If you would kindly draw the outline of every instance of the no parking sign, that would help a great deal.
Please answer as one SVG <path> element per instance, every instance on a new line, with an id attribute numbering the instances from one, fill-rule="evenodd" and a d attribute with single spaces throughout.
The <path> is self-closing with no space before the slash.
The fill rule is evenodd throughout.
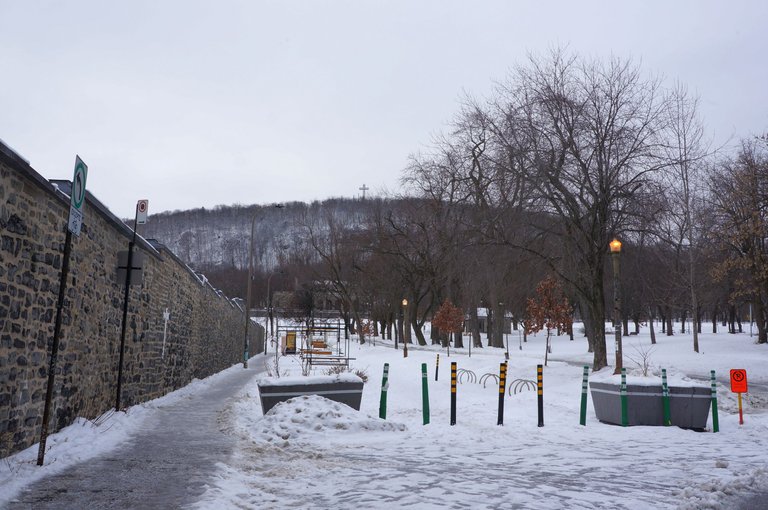
<path id="1" fill-rule="evenodd" d="M 136 217 L 136 224 L 147 224 L 148 208 L 148 200 L 142 199 L 137 202 Z"/>
<path id="2" fill-rule="evenodd" d="M 748 391 L 747 377 L 745 369 L 730 369 L 730 377 L 731 391 L 735 393 L 747 393 Z"/>
<path id="3" fill-rule="evenodd" d="M 741 394 L 747 392 L 748 388 L 746 370 L 744 369 L 730 369 L 730 375 L 731 391 L 738 394 L 739 424 L 743 425 L 744 421 L 743 421 L 742 398 Z"/>

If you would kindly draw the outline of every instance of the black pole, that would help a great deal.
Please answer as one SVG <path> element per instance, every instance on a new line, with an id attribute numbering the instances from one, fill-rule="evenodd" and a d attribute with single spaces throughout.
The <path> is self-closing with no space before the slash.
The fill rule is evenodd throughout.
<path id="1" fill-rule="evenodd" d="M 42 466 L 44 462 L 45 451 L 48 432 L 48 426 L 50 419 L 50 412 L 52 401 L 54 383 L 62 320 L 62 313 L 67 283 L 72 240 L 72 234 L 67 228 L 64 250 L 60 283 L 55 322 L 54 334 L 51 348 L 46 395 L 37 462 L 37 466 Z"/>
<path id="2" fill-rule="evenodd" d="M 451 402 L 450 421 L 450 425 L 456 425 L 456 403 L 457 397 L 456 393 L 457 387 L 457 363 L 452 361 L 451 366 Z"/>
<path id="3" fill-rule="evenodd" d="M 498 418 L 497 425 L 503 425 L 504 411 L 504 401 L 506 389 L 506 375 L 507 363 L 500 363 L 499 391 Z"/>
<path id="4" fill-rule="evenodd" d="M 538 427 L 544 427 L 543 410 L 543 365 L 537 365 L 537 382 L 538 404 Z"/>
<path id="5" fill-rule="evenodd" d="M 437 354 L 436 362 L 435 377 L 435 381 L 438 381 L 439 373 L 439 354 Z"/>
<path id="6" fill-rule="evenodd" d="M 122 382 L 124 355 L 125 337 L 127 322 L 127 317 L 131 275 L 133 259 L 133 249 L 135 244 L 138 214 L 138 206 L 137 204 L 133 233 L 133 237 L 129 244 L 126 273 L 123 312 L 120 345 L 117 384 L 115 410 L 119 411 L 120 409 Z"/>

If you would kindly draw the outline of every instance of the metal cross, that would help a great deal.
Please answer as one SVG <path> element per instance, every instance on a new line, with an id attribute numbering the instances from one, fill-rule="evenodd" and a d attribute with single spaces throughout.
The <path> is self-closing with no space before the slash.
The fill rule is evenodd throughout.
<path id="1" fill-rule="evenodd" d="M 364 183 L 363 186 L 359 188 L 363 193 L 363 194 L 362 198 L 365 199 L 365 195 L 366 191 L 370 189 Z"/>

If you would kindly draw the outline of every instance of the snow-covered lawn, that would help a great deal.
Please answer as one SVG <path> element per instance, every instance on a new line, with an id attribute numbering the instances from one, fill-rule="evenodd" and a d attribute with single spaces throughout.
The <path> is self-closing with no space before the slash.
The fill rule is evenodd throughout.
<path id="1" fill-rule="evenodd" d="M 211 486 L 198 506 L 202 508 L 517 508 L 730 508 L 738 496 L 768 489 L 768 470 L 765 465 L 768 442 L 768 346 L 757 346 L 749 335 L 705 334 L 700 336 L 701 353 L 694 354 L 690 334 L 672 336 L 660 336 L 649 356 L 653 373 L 666 367 L 672 379 L 687 380 L 686 374 L 695 375 L 706 385 L 711 368 L 725 382 L 730 368 L 745 368 L 754 391 L 744 398 L 745 425 L 739 426 L 735 397 L 723 383 L 718 390 L 720 433 L 705 432 L 696 432 L 670 427 L 618 427 L 597 422 L 590 401 L 586 427 L 579 425 L 582 364 L 592 364 L 583 337 L 571 342 L 565 336 L 554 338 L 549 364 L 544 370 L 544 427 L 537 427 L 537 392 L 525 389 L 505 398 L 504 426 L 497 426 L 498 388 L 495 378 L 489 376 L 486 387 L 465 377 L 457 391 L 457 425 L 450 426 L 450 361 L 477 375 L 498 374 L 505 350 L 488 348 L 456 351 L 411 345 L 407 359 L 389 343 L 377 339 L 376 346 L 352 344 L 353 368 L 368 374 L 360 412 L 318 397 L 300 398 L 277 406 L 263 417 L 255 380 L 234 397 L 221 418 L 222 430 L 239 438 L 241 448 L 212 474 Z M 71 463 L 93 456 L 127 435 L 161 399 L 108 418 L 97 428 L 76 424 L 50 438 L 52 465 L 39 470 L 34 465 L 36 447 L 0 462 L 0 493 Z M 536 365 L 543 362 L 544 340 L 542 334 L 521 345 L 515 332 L 509 338 L 509 383 L 517 379 L 536 380 Z M 636 357 L 651 343 L 646 329 L 638 336 L 624 337 L 625 365 L 636 378 L 642 374 L 626 356 Z M 383 363 L 390 363 L 387 422 L 378 418 Z M 422 425 L 421 363 L 428 366 L 430 425 Z M 281 357 L 280 371 L 301 374 L 298 357 Z M 434 381 L 436 353 L 440 352 L 440 380 Z M 201 380 L 180 392 L 190 392 L 207 383 Z M 614 360 L 612 336 L 609 340 L 609 364 Z M 79 445 L 90 444 L 86 454 Z M 182 398 L 173 393 L 164 399 Z"/>

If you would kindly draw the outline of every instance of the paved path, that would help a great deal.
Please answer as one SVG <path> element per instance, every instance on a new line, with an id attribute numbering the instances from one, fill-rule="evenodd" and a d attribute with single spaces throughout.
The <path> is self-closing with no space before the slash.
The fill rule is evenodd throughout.
<path id="1" fill-rule="evenodd" d="M 182 508 L 195 501 L 204 492 L 209 476 L 216 472 L 215 464 L 228 458 L 236 444 L 235 439 L 222 433 L 217 424 L 217 414 L 227 405 L 227 400 L 251 379 L 263 371 L 263 361 L 252 360 L 250 369 L 226 374 L 204 391 L 157 410 L 145 423 L 140 432 L 117 449 L 68 469 L 64 473 L 43 479 L 27 488 L 8 508 L 13 510 L 26 509 L 117 509 Z"/>

